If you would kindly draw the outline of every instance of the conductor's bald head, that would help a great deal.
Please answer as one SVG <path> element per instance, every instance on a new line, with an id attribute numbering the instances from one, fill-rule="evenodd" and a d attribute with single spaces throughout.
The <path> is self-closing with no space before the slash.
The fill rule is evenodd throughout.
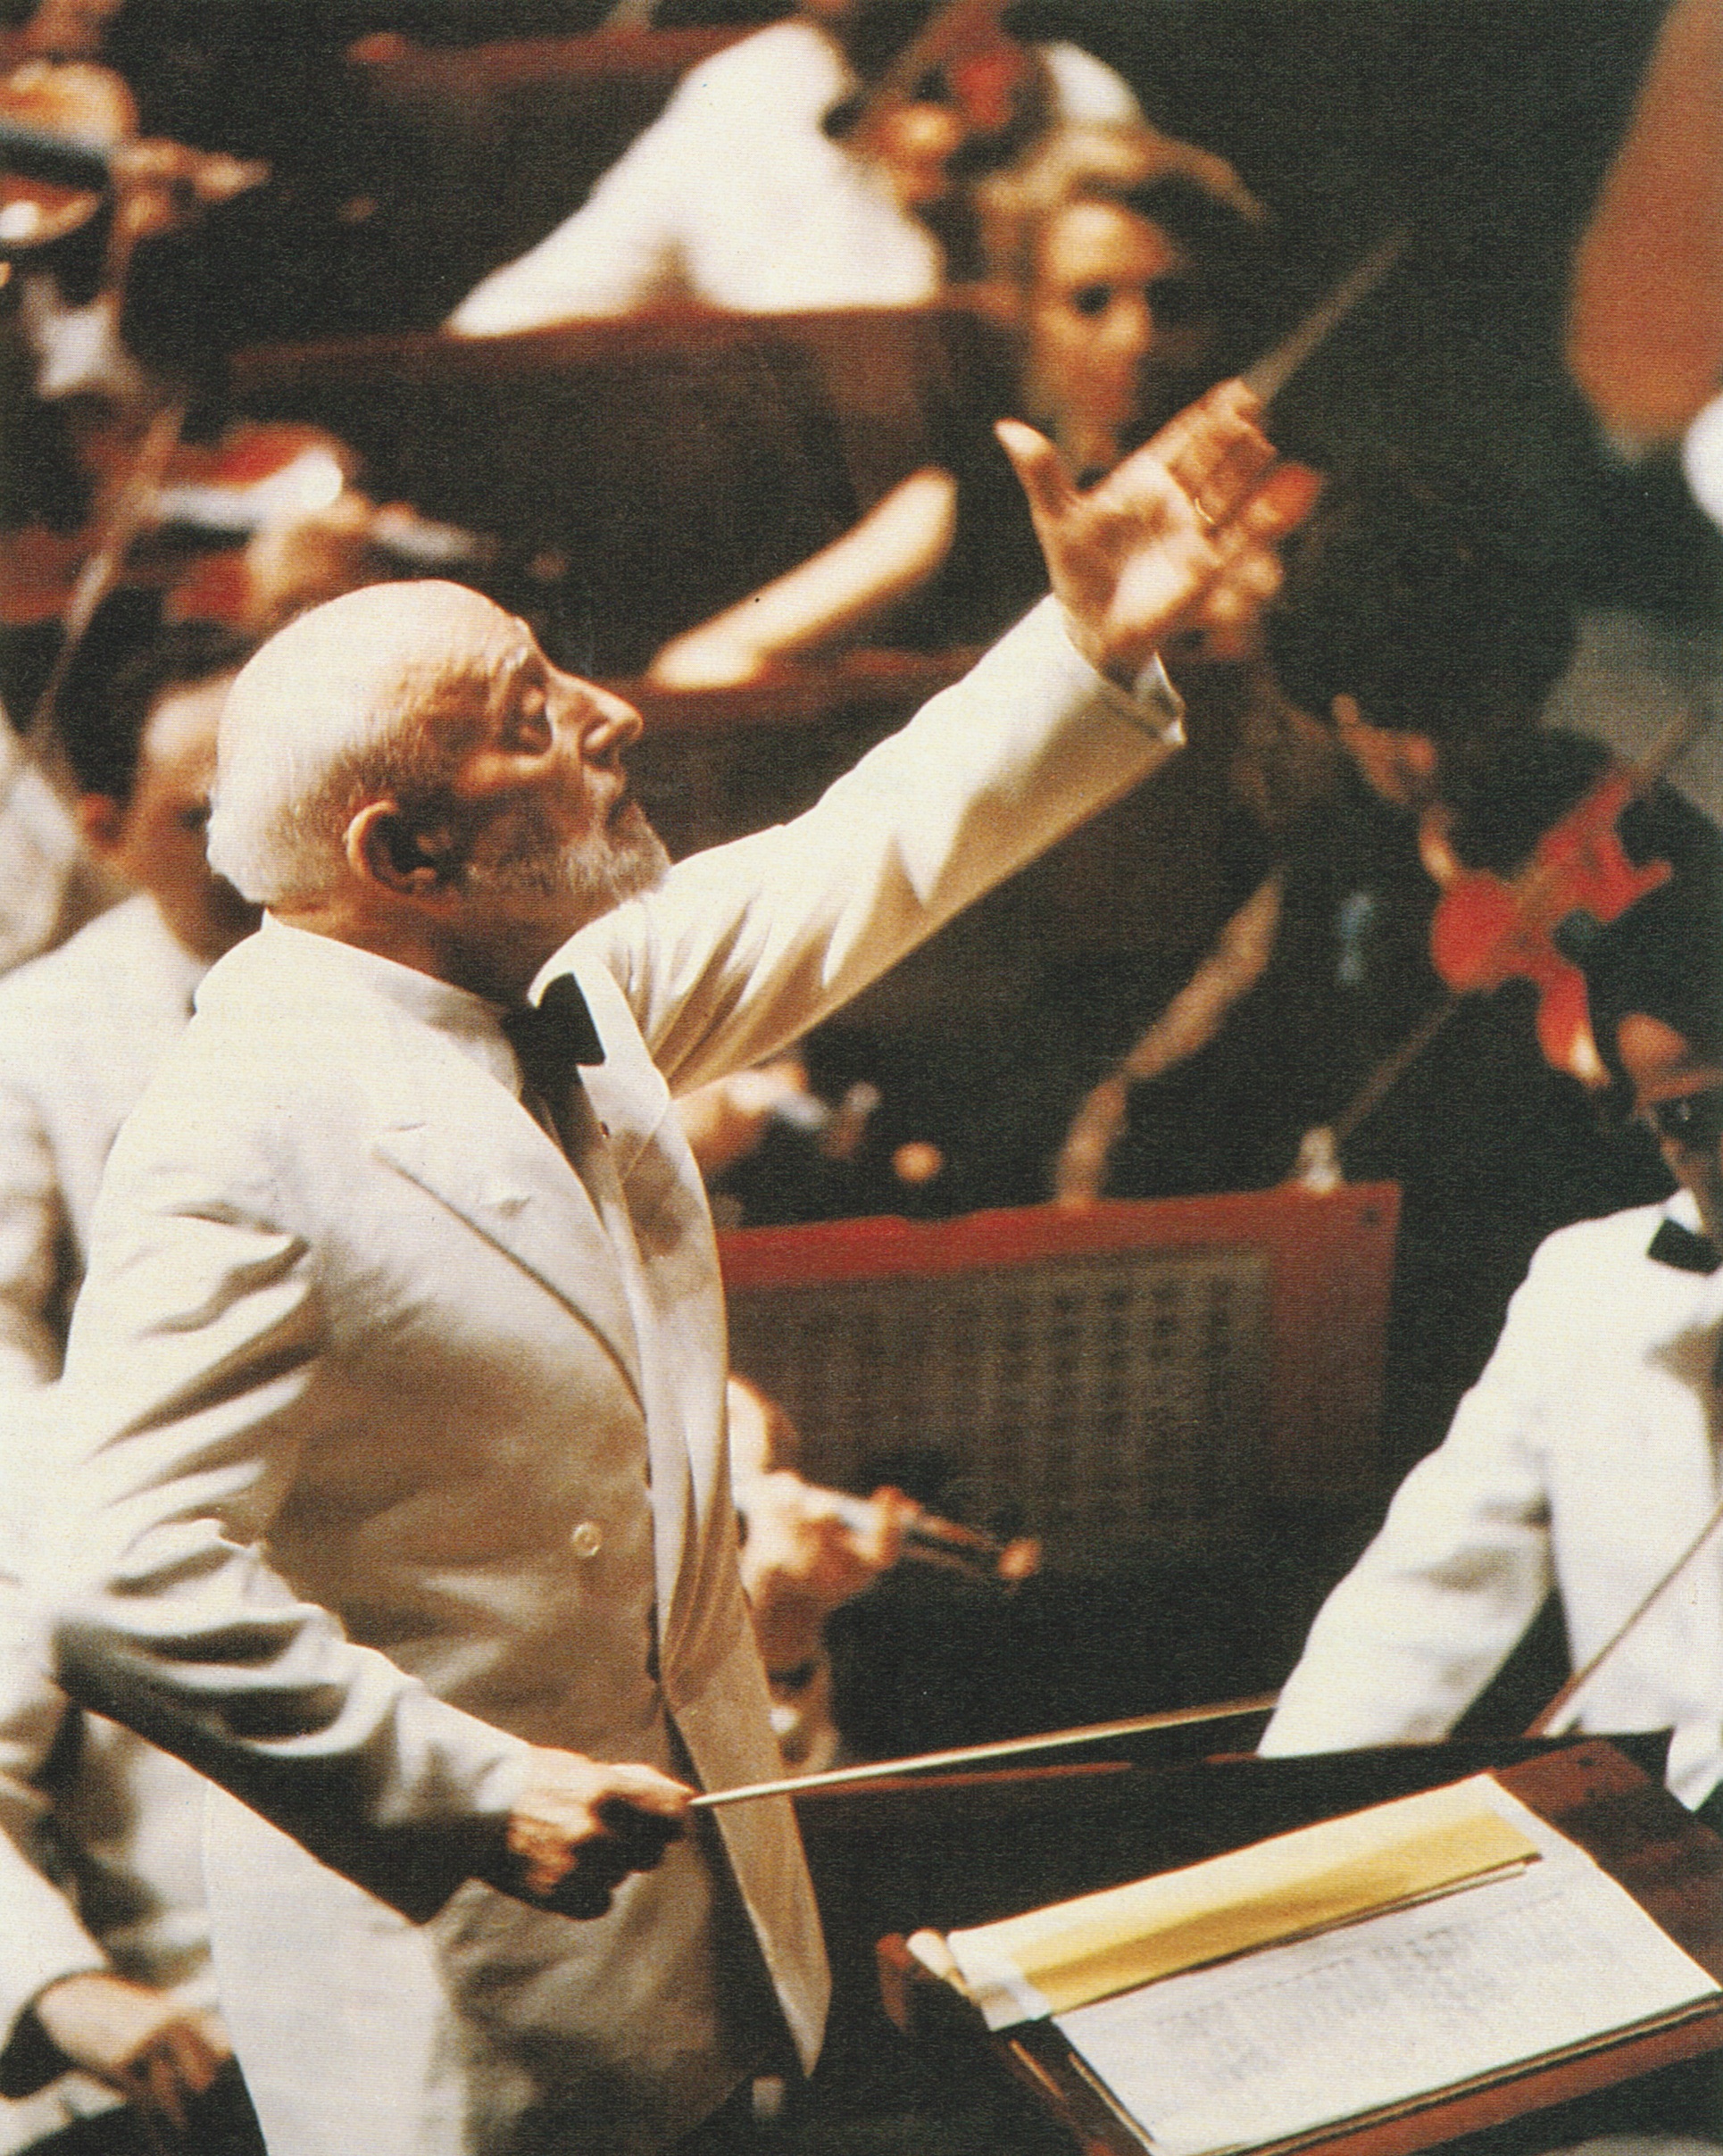
<path id="1" fill-rule="evenodd" d="M 269 641 L 237 678 L 222 719 L 209 857 L 241 891 L 290 920 L 381 951 L 450 978 L 470 978 L 474 939 L 519 951 L 504 970 L 525 979 L 567 934 L 662 872 L 664 853 L 628 792 L 619 753 L 640 728 L 632 707 L 550 665 L 527 626 L 479 594 L 452 583 L 430 581 L 367 587 L 306 612 Z"/>
<path id="2" fill-rule="evenodd" d="M 501 610 L 464 587 L 436 581 L 373 586 L 345 595 L 304 613 L 269 640 L 244 668 L 232 687 L 222 720 L 209 841 L 210 861 L 251 899 L 271 904 L 318 896 L 345 870 L 343 845 L 346 824 L 363 799 L 379 792 L 418 795 L 445 780 L 462 733 L 452 707 L 468 669 L 465 654 Z"/>

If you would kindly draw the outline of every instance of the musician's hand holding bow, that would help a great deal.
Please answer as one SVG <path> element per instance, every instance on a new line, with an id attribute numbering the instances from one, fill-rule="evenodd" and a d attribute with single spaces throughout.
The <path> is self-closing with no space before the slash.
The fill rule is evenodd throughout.
<path id="1" fill-rule="evenodd" d="M 758 1644 L 769 1672 L 795 1669 L 820 1653 L 824 1619 L 897 1561 L 904 1535 L 919 1508 L 896 1489 L 881 1489 L 865 1502 L 810 1483 L 793 1469 L 799 1439 L 781 1404 L 733 1373 L 727 1386 L 732 1486 L 745 1534 L 739 1564 Z"/>
<path id="2" fill-rule="evenodd" d="M 1001 420 L 995 431 L 1025 489 L 1054 592 L 1063 605 L 1073 641 L 1099 670 L 1128 687 L 1169 637 L 1193 628 L 1238 640 L 1281 581 L 1277 545 L 1313 505 L 1319 481 L 1303 467 L 1281 463 L 1256 422 L 1261 404 L 1240 381 L 1213 388 L 1095 486 L 1079 492 L 1049 440 L 1019 421 Z"/>
<path id="3" fill-rule="evenodd" d="M 913 1502 L 895 1489 L 884 1488 L 864 1502 L 810 1484 L 791 1469 L 777 1469 L 756 1478 L 738 1495 L 747 1526 L 741 1567 L 758 1643 L 769 1670 L 783 1670 L 802 1663 L 819 1651 L 824 1619 L 897 1561 L 904 1532 L 918 1511 Z"/>

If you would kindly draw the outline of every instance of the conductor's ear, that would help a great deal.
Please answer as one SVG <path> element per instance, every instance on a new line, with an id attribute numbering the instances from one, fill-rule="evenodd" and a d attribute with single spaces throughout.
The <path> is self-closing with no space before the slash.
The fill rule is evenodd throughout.
<path id="1" fill-rule="evenodd" d="M 345 850 L 352 873 L 402 895 L 428 895 L 450 879 L 455 852 L 453 836 L 446 831 L 420 831 L 394 801 L 387 800 L 370 803 L 353 818 L 345 833 Z"/>

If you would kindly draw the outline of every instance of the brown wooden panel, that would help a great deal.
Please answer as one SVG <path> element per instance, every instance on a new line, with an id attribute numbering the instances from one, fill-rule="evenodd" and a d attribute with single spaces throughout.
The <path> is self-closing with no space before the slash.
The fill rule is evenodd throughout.
<path id="1" fill-rule="evenodd" d="M 1212 1544 L 1280 1507 L 1357 1503 L 1376 1492 L 1378 1407 L 1398 1191 L 1373 1184 L 1318 1195 L 1294 1186 L 1204 1198 L 1105 1203 L 1077 1212 L 1042 1205 L 928 1223 L 886 1218 L 732 1232 L 720 1239 L 737 1364 L 786 1403 L 802 1428 L 808 1470 L 838 1481 L 856 1478 L 884 1436 L 934 1436 L 983 1492 L 1018 1494 L 1033 1529 L 1093 1552 L 1110 1539 Z"/>
<path id="2" fill-rule="evenodd" d="M 373 492 L 498 537 L 514 554 L 559 558 L 589 608 L 596 636 L 587 670 L 623 674 L 641 667 L 665 637 L 739 597 L 837 536 L 888 487 L 935 456 L 947 413 L 998 370 L 999 331 L 969 310 L 947 308 L 755 317 L 679 312 L 470 340 L 431 334 L 258 348 L 235 355 L 229 381 L 236 410 L 320 423 L 353 445 Z"/>

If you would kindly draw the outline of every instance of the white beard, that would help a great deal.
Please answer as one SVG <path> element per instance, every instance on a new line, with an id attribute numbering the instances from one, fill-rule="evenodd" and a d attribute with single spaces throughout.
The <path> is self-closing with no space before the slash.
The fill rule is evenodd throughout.
<path id="1" fill-rule="evenodd" d="M 637 801 L 627 802 L 606 830 L 575 842 L 560 841 L 536 812 L 529 812 L 505 833 L 494 835 L 468 860 L 462 875 L 465 887 L 474 896 L 541 899 L 560 910 L 572 898 L 578 925 L 583 925 L 660 882 L 670 867 L 670 856 Z"/>

